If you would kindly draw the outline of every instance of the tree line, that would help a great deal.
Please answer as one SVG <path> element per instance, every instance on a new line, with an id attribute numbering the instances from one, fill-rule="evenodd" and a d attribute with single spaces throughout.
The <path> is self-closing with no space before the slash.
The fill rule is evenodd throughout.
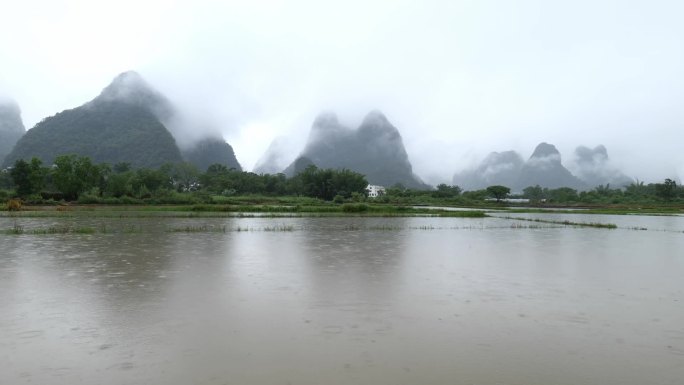
<path id="1" fill-rule="evenodd" d="M 72 201 L 102 200 L 106 203 L 136 199 L 143 199 L 169 203 L 183 195 L 221 195 L 225 196 L 257 194 L 275 196 L 304 196 L 327 200 L 363 197 L 368 183 L 364 175 L 348 170 L 320 169 L 312 165 L 291 179 L 282 174 L 258 174 L 240 171 L 218 164 L 212 165 L 203 173 L 190 163 L 165 164 L 158 168 L 141 168 L 133 169 L 129 163 L 117 163 L 112 166 L 106 163 L 94 164 L 89 157 L 74 155 L 62 155 L 57 157 L 53 165 L 45 166 L 39 158 L 33 158 L 29 161 L 17 160 L 11 168 L 0 175 L 0 188 L 5 190 L 5 197 L 16 196 L 29 201 L 61 200 Z"/>
<path id="2" fill-rule="evenodd" d="M 236 170 L 220 164 L 211 165 L 203 173 L 190 163 L 169 163 L 156 168 L 134 168 L 128 163 L 119 163 L 112 165 L 106 163 L 94 164 L 88 156 L 62 155 L 57 157 L 53 165 L 47 167 L 36 157 L 29 161 L 17 160 L 11 168 L 0 173 L 0 198 L 19 197 L 29 202 L 62 201 L 78 201 L 86 203 L 136 203 L 141 201 L 152 203 L 186 203 L 191 199 L 204 199 L 213 196 L 262 195 L 269 196 L 303 196 L 338 202 L 348 200 L 358 201 L 365 198 L 368 183 L 364 175 L 349 170 L 319 169 L 313 164 L 292 178 L 281 174 L 258 174 Z M 671 179 L 667 179 L 662 183 L 647 184 L 638 181 L 622 188 L 613 188 L 609 185 L 602 185 L 587 191 L 579 191 L 566 187 L 551 189 L 537 185 L 525 188 L 521 194 L 511 195 L 511 189 L 505 186 L 495 185 L 480 190 L 464 191 L 458 186 L 442 184 L 431 190 L 419 190 L 407 189 L 398 184 L 387 188 L 384 195 L 376 199 L 377 202 L 405 204 L 416 203 L 438 203 L 471 205 L 490 199 L 500 201 L 506 198 L 526 198 L 533 204 L 603 204 L 680 202 L 684 200 L 684 188 Z"/>

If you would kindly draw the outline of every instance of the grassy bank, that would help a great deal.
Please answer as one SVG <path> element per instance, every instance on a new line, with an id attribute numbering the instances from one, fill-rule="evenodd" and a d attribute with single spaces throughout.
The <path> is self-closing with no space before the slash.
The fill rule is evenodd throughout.
<path id="1" fill-rule="evenodd" d="M 362 216 L 377 217 L 426 216 L 480 218 L 487 216 L 484 211 L 457 211 L 419 207 L 398 206 L 385 204 L 361 203 L 353 203 L 335 204 L 315 200 L 303 202 L 298 201 L 276 201 L 269 204 L 236 202 L 229 204 L 158 205 L 71 205 L 49 206 L 24 206 L 19 210 L 1 212 L 0 216 L 29 217 L 54 217 L 77 216 L 108 217 L 211 217 L 229 216 L 242 217 L 258 216 L 263 217 L 338 216 Z"/>

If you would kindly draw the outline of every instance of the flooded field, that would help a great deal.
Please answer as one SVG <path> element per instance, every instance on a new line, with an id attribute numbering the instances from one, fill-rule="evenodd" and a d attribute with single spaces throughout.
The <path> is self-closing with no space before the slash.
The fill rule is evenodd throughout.
<path id="1" fill-rule="evenodd" d="M 0 368 L 0 384 L 399 384 L 680 385 L 684 376 L 684 217 L 511 214 L 527 220 L 504 218 L 78 218 L 0 218 Z M 617 229 L 568 226 L 554 222 L 613 223 Z"/>

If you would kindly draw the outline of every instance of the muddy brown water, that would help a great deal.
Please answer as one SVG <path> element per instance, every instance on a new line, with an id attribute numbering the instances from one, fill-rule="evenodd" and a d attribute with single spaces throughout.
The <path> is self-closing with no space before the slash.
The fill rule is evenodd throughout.
<path id="1" fill-rule="evenodd" d="M 591 222 L 620 223 L 618 229 L 581 228 L 497 218 L 137 218 L 0 218 L 0 231 L 22 226 L 24 235 L 0 234 L 0 384 L 518 384 L 522 385 L 577 384 L 683 384 L 684 367 L 684 217 L 623 217 L 597 216 Z M 37 229 L 66 228 L 93 228 L 93 234 L 35 234 Z"/>

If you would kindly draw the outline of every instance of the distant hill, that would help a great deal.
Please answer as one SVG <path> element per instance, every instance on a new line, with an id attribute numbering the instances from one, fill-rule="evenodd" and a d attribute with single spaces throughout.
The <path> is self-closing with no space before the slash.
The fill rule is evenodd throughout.
<path id="1" fill-rule="evenodd" d="M 472 190 L 483 189 L 492 185 L 503 185 L 509 187 L 515 192 L 521 192 L 524 188 L 537 185 L 549 188 L 569 187 L 575 189 L 582 190 L 587 188 L 587 184 L 573 175 L 561 162 L 561 155 L 554 145 L 546 143 L 540 143 L 528 160 L 524 162 L 522 157 L 515 151 L 495 152 L 491 153 L 475 168 L 455 174 L 453 178 L 453 184 L 457 185 L 466 190 Z"/>
<path id="2" fill-rule="evenodd" d="M 313 164 L 315 166 L 314 162 L 310 159 L 304 156 L 300 156 L 295 159 L 295 161 L 283 171 L 284 174 L 290 177 L 294 176 L 300 173 Z"/>
<path id="3" fill-rule="evenodd" d="M 96 163 L 106 162 L 112 164 L 125 161 L 136 167 L 157 167 L 167 162 L 181 162 L 182 158 L 174 139 L 158 118 L 163 114 L 170 114 L 171 109 L 170 104 L 163 96 L 150 88 L 137 73 L 128 72 L 120 75 L 93 100 L 79 107 L 56 114 L 41 121 L 22 138 L 5 160 L 6 166 L 18 159 L 29 159 L 35 156 L 50 165 L 58 155 L 73 153 L 89 157 Z"/>
<path id="4" fill-rule="evenodd" d="M 257 162 L 254 168 L 253 172 L 257 174 L 277 174 L 283 171 L 283 165 L 287 163 L 287 151 L 290 147 L 286 141 L 287 139 L 283 137 L 276 137 L 271 143 L 265 152 Z"/>
<path id="5" fill-rule="evenodd" d="M 184 159 L 188 162 L 194 164 L 201 172 L 206 171 L 209 166 L 213 164 L 221 164 L 239 171 L 243 170 L 242 169 L 236 158 L 232 147 L 222 139 L 214 138 L 208 138 L 199 142 L 190 149 L 182 152 Z"/>
<path id="6" fill-rule="evenodd" d="M 561 160 L 561 155 L 554 145 L 543 142 L 538 145 L 528 160 L 521 169 L 517 185 L 513 187 L 519 192 L 525 187 L 537 185 L 550 188 L 568 187 L 581 190 L 586 188 L 586 185 L 562 165 Z"/>
<path id="7" fill-rule="evenodd" d="M 453 184 L 458 186 L 465 190 L 478 190 L 494 185 L 501 185 L 510 187 L 518 185 L 518 181 L 524 161 L 521 155 L 514 151 L 506 151 L 502 152 L 492 152 L 475 168 L 471 170 L 466 170 L 453 176 Z"/>
<path id="8" fill-rule="evenodd" d="M 634 179 L 628 177 L 610 163 L 606 147 L 601 144 L 592 149 L 585 146 L 578 146 L 575 151 L 575 155 L 574 162 L 571 166 L 574 173 L 590 187 L 594 187 L 600 185 L 609 185 L 614 188 L 626 186 L 634 182 Z"/>
<path id="9" fill-rule="evenodd" d="M 9 154 L 16 143 L 26 132 L 26 131 L 21 118 L 21 112 L 17 103 L 11 100 L 0 99 L 0 164 L 2 164 L 5 157 Z"/>
<path id="10" fill-rule="evenodd" d="M 406 153 L 400 133 L 380 111 L 373 111 L 367 115 L 358 129 L 354 130 L 345 127 L 340 124 L 335 114 L 329 113 L 322 114 L 315 119 L 305 148 L 297 159 L 283 171 L 287 175 L 294 175 L 307 165 L 312 163 L 321 168 L 349 169 L 366 175 L 367 180 L 372 184 L 391 186 L 399 183 L 406 187 L 423 189 L 428 188 L 412 171 L 412 166 Z"/>
<path id="11" fill-rule="evenodd" d="M 106 162 L 112 164 L 120 162 L 128 162 L 134 167 L 148 167 L 155 168 L 165 163 L 183 162 L 184 158 L 173 136 L 167 128 L 169 123 L 177 119 L 179 113 L 167 98 L 152 87 L 136 72 L 131 71 L 120 74 L 93 100 L 79 107 L 61 112 L 40 122 L 21 139 L 5 160 L 5 166 L 20 158 L 29 159 L 35 156 L 40 158 L 44 163 L 51 164 L 58 155 L 73 153 L 89 157 L 96 163 Z M 186 152 L 190 162 L 195 163 L 201 170 L 207 162 L 224 164 L 229 167 L 239 166 L 231 147 L 225 142 L 208 138 L 198 142 Z"/>

